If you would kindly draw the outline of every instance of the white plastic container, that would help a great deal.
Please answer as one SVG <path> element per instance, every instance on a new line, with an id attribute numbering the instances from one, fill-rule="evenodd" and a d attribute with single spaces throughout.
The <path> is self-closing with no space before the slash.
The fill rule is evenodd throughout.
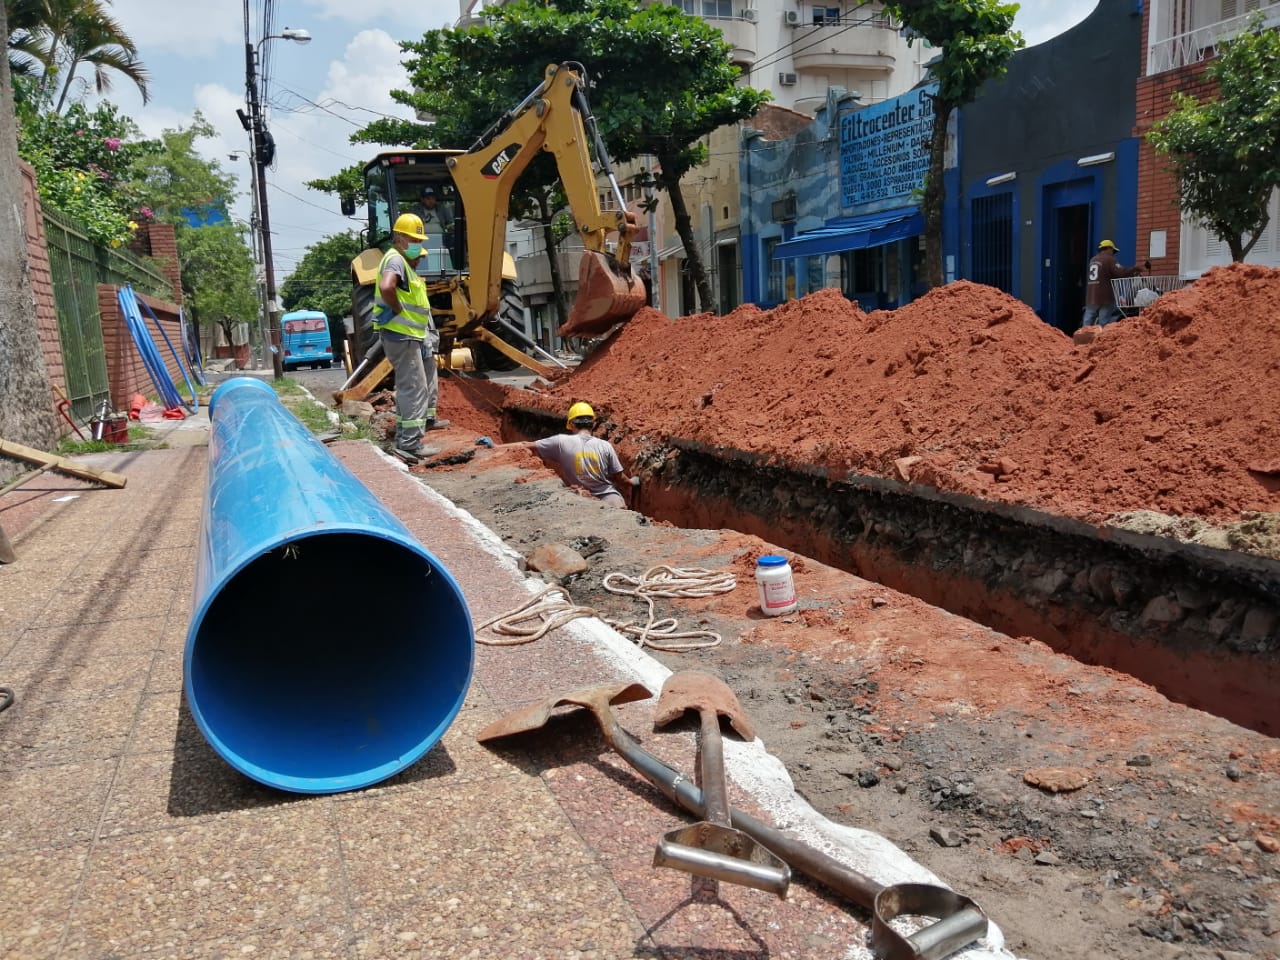
<path id="1" fill-rule="evenodd" d="M 791 567 L 785 557 L 778 555 L 763 555 L 757 559 L 755 575 L 761 612 L 769 616 L 777 616 L 794 612 L 798 605 Z"/>

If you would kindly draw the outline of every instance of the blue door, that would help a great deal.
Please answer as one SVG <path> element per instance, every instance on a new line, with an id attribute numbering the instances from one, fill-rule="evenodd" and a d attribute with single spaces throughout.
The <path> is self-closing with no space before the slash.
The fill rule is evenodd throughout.
<path id="1" fill-rule="evenodd" d="M 1092 211 L 1097 197 L 1095 181 L 1089 178 L 1048 185 L 1044 189 L 1041 288 L 1041 315 L 1045 321 L 1069 334 L 1078 328 L 1083 308 L 1087 266 L 1091 253 L 1089 246 Z"/>

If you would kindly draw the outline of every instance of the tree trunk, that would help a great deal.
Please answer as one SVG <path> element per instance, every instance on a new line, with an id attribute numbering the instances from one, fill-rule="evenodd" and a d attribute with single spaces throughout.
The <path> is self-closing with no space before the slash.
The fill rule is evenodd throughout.
<path id="1" fill-rule="evenodd" d="M 921 205 L 925 223 L 925 281 L 930 288 L 942 286 L 945 282 L 943 267 L 943 209 L 945 197 L 945 186 L 944 177 L 948 122 L 955 105 L 936 96 L 933 100 L 934 116 L 930 147 L 929 167 Z"/>
<path id="2" fill-rule="evenodd" d="M 684 248 L 687 267 L 696 287 L 701 311 L 712 312 L 712 295 L 708 277 L 693 232 L 691 219 L 682 195 L 678 177 L 669 176 L 666 171 L 678 169 L 675 155 L 664 156 L 660 152 L 657 156 L 660 169 L 657 179 L 661 187 L 667 192 L 677 231 Z"/>
<path id="3" fill-rule="evenodd" d="M 13 94 L 7 56 L 0 57 L 0 209 L 5 210 L 8 227 L 0 232 L 0 437 L 48 451 L 55 445 L 58 434 L 51 385 L 37 330 L 35 304 L 29 275 L 21 176 L 19 172 Z M 9 478 L 24 469 L 11 460 L 0 460 L 0 477 Z M 0 35 L 8 36 L 6 9 L 0 5 Z"/>
<path id="4" fill-rule="evenodd" d="M 553 229 L 554 212 L 549 209 L 549 204 L 545 198 L 538 198 L 539 217 L 553 290 L 553 303 L 557 320 L 557 327 L 565 325 L 568 317 L 563 279 L 560 272 Z"/>

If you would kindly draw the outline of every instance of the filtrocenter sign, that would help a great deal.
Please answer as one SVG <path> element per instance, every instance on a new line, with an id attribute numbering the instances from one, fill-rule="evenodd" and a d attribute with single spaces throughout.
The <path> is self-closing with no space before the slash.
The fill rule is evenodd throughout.
<path id="1" fill-rule="evenodd" d="M 929 163 L 929 145 L 933 128 L 932 96 L 938 89 L 936 83 L 840 117 L 841 207 L 898 206 L 909 199 L 913 191 L 922 188 Z"/>

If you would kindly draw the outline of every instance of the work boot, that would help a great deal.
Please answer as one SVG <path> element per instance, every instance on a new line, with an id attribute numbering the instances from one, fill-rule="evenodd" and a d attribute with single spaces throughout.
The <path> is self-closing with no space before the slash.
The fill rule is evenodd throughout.
<path id="1" fill-rule="evenodd" d="M 428 431 L 444 429 L 450 426 L 451 422 L 447 419 L 432 419 L 425 422 L 424 430 Z"/>
<path id="2" fill-rule="evenodd" d="M 428 447 L 420 443 L 410 448 L 394 446 L 392 452 L 399 458 L 409 464 L 415 464 L 434 456 L 440 452 L 439 448 Z"/>

